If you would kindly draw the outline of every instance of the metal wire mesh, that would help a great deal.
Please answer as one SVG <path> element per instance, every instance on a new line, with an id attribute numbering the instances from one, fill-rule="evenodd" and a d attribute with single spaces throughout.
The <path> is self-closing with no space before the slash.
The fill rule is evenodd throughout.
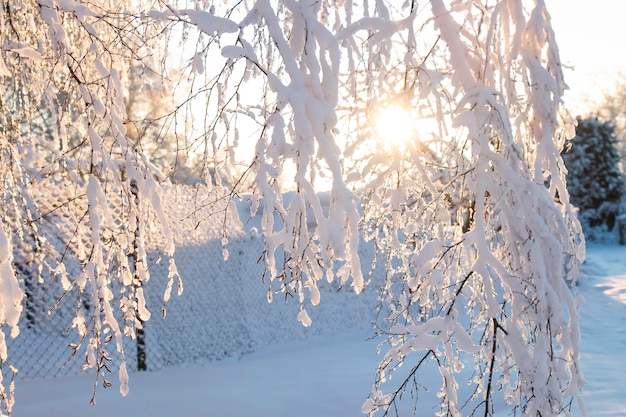
<path id="1" fill-rule="evenodd" d="M 320 283 L 321 307 L 307 308 L 314 324 L 308 328 L 303 327 L 295 320 L 300 307 L 299 301 L 275 299 L 271 304 L 267 302 L 268 284 L 261 281 L 263 267 L 256 262 L 263 249 L 260 238 L 242 234 L 240 223 L 233 221 L 227 224 L 235 236 L 228 245 L 229 261 L 222 260 L 221 233 L 225 218 L 195 211 L 195 216 L 203 216 L 202 227 L 188 215 L 192 193 L 175 189 L 164 200 L 167 214 L 183 220 L 174 228 L 177 244 L 176 263 L 185 287 L 182 297 L 173 297 L 167 305 L 165 318 L 159 315 L 168 278 L 168 265 L 157 262 L 158 254 L 154 254 L 150 280 L 144 287 L 147 305 L 153 314 L 151 319 L 144 323 L 145 359 L 148 371 L 185 363 L 212 360 L 241 355 L 270 344 L 304 339 L 313 335 L 332 334 L 369 325 L 368 317 L 376 303 L 376 293 L 371 289 L 357 297 L 348 288 L 340 291 L 331 283 Z M 87 316 L 91 307 L 79 299 L 75 288 L 66 292 L 53 276 L 42 276 L 36 262 L 27 262 L 29 243 L 23 242 L 23 260 L 15 263 L 27 293 L 18 337 L 7 341 L 11 366 L 18 368 L 17 379 L 48 378 L 79 373 L 85 360 L 85 349 L 72 323 L 77 310 L 83 309 Z M 137 340 L 126 336 L 124 340 L 125 358 L 130 369 L 137 369 Z M 118 351 L 110 349 L 110 368 L 114 371 L 122 359 Z M 69 275 L 79 273 L 77 263 L 66 262 Z M 362 256 L 366 261 L 372 256 L 364 246 Z"/>

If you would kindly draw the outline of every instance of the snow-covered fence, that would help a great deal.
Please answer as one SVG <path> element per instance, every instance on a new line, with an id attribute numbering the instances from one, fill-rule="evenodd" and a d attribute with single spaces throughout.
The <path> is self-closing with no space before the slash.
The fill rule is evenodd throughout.
<path id="1" fill-rule="evenodd" d="M 356 296 L 348 287 L 340 291 L 328 282 L 321 288 L 323 308 L 308 308 L 313 324 L 309 327 L 303 327 L 296 319 L 300 306 L 298 299 L 275 297 L 271 305 L 267 300 L 268 284 L 262 282 L 262 265 L 256 263 L 263 245 L 257 238 L 242 238 L 229 244 L 230 258 L 225 263 L 219 256 L 221 249 L 219 241 L 210 242 L 205 247 L 182 247 L 177 250 L 177 262 L 183 276 L 188 275 L 183 296 L 172 300 L 168 305 L 166 319 L 155 317 L 146 324 L 148 367 L 152 369 L 182 363 L 189 360 L 218 359 L 240 355 L 270 344 L 305 338 L 315 335 L 337 333 L 353 328 L 367 326 L 376 298 L 373 292 Z M 160 301 L 160 295 L 152 292 L 149 301 L 157 305 Z M 166 275 L 158 273 L 158 280 Z"/>
<path id="2" fill-rule="evenodd" d="M 224 219 L 223 212 L 198 208 L 197 194 L 189 189 L 172 188 L 164 200 L 167 214 L 181 220 L 173 230 L 177 244 L 175 260 L 185 288 L 181 297 L 173 296 L 167 304 L 164 318 L 160 313 L 168 278 L 168 262 L 158 262 L 158 255 L 151 256 L 154 262 L 150 267 L 151 279 L 144 288 L 147 305 L 152 313 L 151 319 L 144 323 L 146 369 L 153 370 L 179 364 L 238 356 L 270 344 L 303 339 L 314 335 L 333 334 L 360 327 L 367 328 L 378 295 L 370 287 L 358 296 L 348 287 L 339 290 L 336 283 L 320 283 L 321 308 L 306 306 L 313 323 L 310 327 L 304 327 L 295 319 L 301 307 L 298 298 L 275 296 L 271 304 L 267 301 L 269 282 L 262 282 L 263 264 L 257 262 L 263 249 L 261 238 L 252 233 L 243 233 L 244 227 L 233 218 Z M 18 370 L 17 379 L 44 378 L 79 373 L 85 360 L 85 347 L 73 326 L 77 310 L 83 309 L 86 318 L 91 307 L 79 299 L 77 289 L 64 290 L 52 277 L 43 277 L 43 284 L 29 275 L 29 268 L 22 268 L 21 279 L 27 287 L 24 311 L 21 320 L 19 337 L 8 341 L 10 364 Z M 130 369 L 137 369 L 137 340 L 128 336 L 125 340 L 125 358 Z M 229 260 L 223 261 L 221 237 L 224 223 L 232 237 L 227 246 Z M 114 370 L 122 357 L 112 348 L 108 350 L 110 357 L 110 368 Z M 68 277 L 79 273 L 78 262 L 68 261 Z M 364 246 L 361 255 L 364 263 L 371 259 L 370 247 Z M 253 224 L 244 226 L 249 231 Z"/>

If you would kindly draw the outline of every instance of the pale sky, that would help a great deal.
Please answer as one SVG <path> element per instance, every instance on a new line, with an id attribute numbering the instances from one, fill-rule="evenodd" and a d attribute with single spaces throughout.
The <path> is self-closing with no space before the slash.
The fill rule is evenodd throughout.
<path id="1" fill-rule="evenodd" d="M 575 70 L 565 69 L 565 77 L 570 89 L 566 96 L 566 106 L 571 109 L 573 115 L 583 115 L 594 110 L 593 102 L 602 99 L 602 91 L 609 91 L 615 84 L 616 77 L 622 71 L 626 80 L 626 0 L 544 0 L 552 17 L 552 23 L 560 49 L 561 58 L 564 65 L 572 66 Z"/>

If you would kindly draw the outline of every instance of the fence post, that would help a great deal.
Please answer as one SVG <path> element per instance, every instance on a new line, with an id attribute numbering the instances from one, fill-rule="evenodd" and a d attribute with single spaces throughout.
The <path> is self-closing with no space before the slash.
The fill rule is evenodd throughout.
<path id="1" fill-rule="evenodd" d="M 130 265 L 132 265 L 133 279 L 133 286 L 134 294 L 136 294 L 137 290 L 142 284 L 137 275 L 138 251 L 138 242 L 140 238 L 140 227 L 139 218 L 140 202 L 138 186 L 136 180 L 132 179 L 130 183 L 130 189 L 135 201 L 136 215 L 135 223 L 136 225 L 135 234 L 133 242 L 133 253 L 128 256 L 133 258 Z M 137 366 L 137 371 L 143 371 L 147 370 L 144 323 L 136 310 L 136 330 Z"/>

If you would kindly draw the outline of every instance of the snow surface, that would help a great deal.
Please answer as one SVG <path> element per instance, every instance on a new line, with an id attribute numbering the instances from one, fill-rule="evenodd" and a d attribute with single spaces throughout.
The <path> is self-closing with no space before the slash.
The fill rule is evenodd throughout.
<path id="1" fill-rule="evenodd" d="M 374 371 L 378 361 L 375 341 L 367 340 L 368 333 L 356 332 L 333 337 L 327 336 L 269 347 L 255 353 L 199 366 L 181 366 L 155 372 L 131 374 L 129 395 L 123 398 L 116 387 L 108 389 L 98 388 L 95 408 L 89 405 L 94 379 L 87 375 L 46 380 L 17 381 L 15 417 L 42 416 L 56 417 L 89 416 L 151 416 L 160 417 L 171 416 L 288 417 L 336 417 L 361 416 L 361 407 L 374 379 Z M 588 248 L 588 254 L 579 288 L 586 301 L 580 308 L 582 335 L 582 364 L 587 383 L 583 396 L 589 416 L 626 416 L 626 295 L 626 247 L 594 245 Z M 420 410 L 429 410 L 429 404 L 421 404 Z M 412 415 L 410 403 L 404 415 Z M 424 411 L 418 415 L 430 415 Z"/>

